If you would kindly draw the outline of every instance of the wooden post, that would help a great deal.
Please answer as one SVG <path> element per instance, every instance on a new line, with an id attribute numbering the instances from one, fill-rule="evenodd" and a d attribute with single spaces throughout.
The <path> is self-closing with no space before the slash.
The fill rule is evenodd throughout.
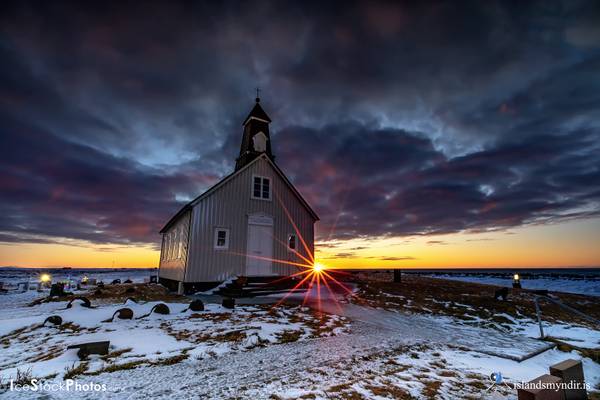
<path id="1" fill-rule="evenodd" d="M 540 339 L 544 339 L 544 335 L 541 317 L 541 311 L 539 305 L 539 297 L 536 296 L 534 300 L 535 307 L 540 331 Z"/>
<path id="2" fill-rule="evenodd" d="M 570 359 L 568 359 L 557 364 L 550 366 L 550 374 L 560 378 L 566 383 L 574 387 L 571 389 L 565 389 L 565 400 L 587 400 L 588 398 L 585 386 L 584 373 L 581 361 Z"/>
<path id="3" fill-rule="evenodd" d="M 401 283 L 401 269 L 395 269 L 393 270 L 394 276 L 394 282 L 397 283 Z"/>

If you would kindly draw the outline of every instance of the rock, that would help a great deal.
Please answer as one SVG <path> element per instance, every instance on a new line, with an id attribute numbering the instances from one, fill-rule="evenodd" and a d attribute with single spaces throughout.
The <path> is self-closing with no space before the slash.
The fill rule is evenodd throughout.
<path id="1" fill-rule="evenodd" d="M 62 283 L 56 283 L 52 284 L 50 292 L 49 297 L 54 297 L 56 296 L 61 297 L 66 295 L 65 291 L 64 290 L 64 284 Z"/>
<path id="2" fill-rule="evenodd" d="M 114 318 L 116 317 L 120 319 L 127 319 L 131 320 L 132 319 L 134 314 L 133 312 L 134 311 L 129 308 L 121 308 L 116 311 L 110 319 L 102 321 L 103 322 L 113 322 Z"/>
<path id="3" fill-rule="evenodd" d="M 82 307 L 91 308 L 91 302 L 85 297 L 76 297 L 69 302 L 66 307 L 68 309 L 72 307 L 73 302 L 77 301 L 81 301 L 82 303 L 81 305 Z"/>
<path id="4" fill-rule="evenodd" d="M 200 300 L 193 300 L 190 304 L 188 308 L 189 310 L 194 311 L 204 311 L 204 303 Z"/>
<path id="5" fill-rule="evenodd" d="M 60 316 L 56 315 L 53 315 L 46 318 L 42 325 L 43 326 L 48 322 L 54 325 L 58 325 L 56 326 L 62 325 L 62 319 Z"/>
<path id="6" fill-rule="evenodd" d="M 158 314 L 166 315 L 170 314 L 170 310 L 168 306 L 167 305 L 163 303 L 158 303 L 160 304 L 157 304 L 152 308 L 151 313 L 154 312 Z"/>
<path id="7" fill-rule="evenodd" d="M 222 306 L 229 309 L 234 309 L 235 307 L 235 299 L 226 297 L 227 298 L 223 298 L 222 302 Z"/>

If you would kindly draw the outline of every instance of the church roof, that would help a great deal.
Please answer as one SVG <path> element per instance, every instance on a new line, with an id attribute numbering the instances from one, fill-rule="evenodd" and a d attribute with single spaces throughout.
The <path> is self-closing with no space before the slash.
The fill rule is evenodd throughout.
<path id="1" fill-rule="evenodd" d="M 166 232 L 181 216 L 192 209 L 199 201 L 213 193 L 218 188 L 229 181 L 251 165 L 258 161 L 260 159 L 264 159 L 269 163 L 295 195 L 301 203 L 316 221 L 318 221 L 319 217 L 293 185 L 278 166 L 268 157 L 264 153 L 242 168 L 226 176 L 203 193 L 182 207 L 165 225 L 160 231 L 161 234 Z"/>
<path id="2" fill-rule="evenodd" d="M 260 105 L 260 100 L 257 96 L 256 101 L 256 102 L 253 108 L 245 119 L 242 125 L 246 125 L 247 121 L 252 117 L 262 120 L 267 121 L 268 123 L 272 122 L 270 118 L 263 109 Z"/>

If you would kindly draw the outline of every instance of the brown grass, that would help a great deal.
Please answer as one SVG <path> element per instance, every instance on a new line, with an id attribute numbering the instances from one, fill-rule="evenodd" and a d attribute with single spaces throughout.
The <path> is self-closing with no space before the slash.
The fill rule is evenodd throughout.
<path id="1" fill-rule="evenodd" d="M 494 292 L 498 286 L 439 279 L 408 275 L 403 275 L 401 283 L 380 280 L 359 283 L 361 287 L 360 296 L 355 300 L 372 306 L 417 313 L 430 313 L 450 316 L 469 323 L 477 317 L 485 320 L 484 326 L 494 328 L 510 328 L 511 321 L 498 314 L 507 314 L 517 318 L 536 319 L 533 294 L 520 290 L 509 291 L 509 301 L 493 300 Z M 561 301 L 595 318 L 600 320 L 600 298 L 582 295 L 559 293 Z M 542 317 L 545 321 L 554 322 L 573 323 L 594 328 L 590 322 L 564 310 L 556 305 L 541 301 Z"/>
<path id="2" fill-rule="evenodd" d="M 124 348 L 126 349 L 116 350 L 100 357 L 102 359 L 106 361 L 109 361 L 118 357 L 128 352 L 132 351 L 132 348 Z"/>
<path id="3" fill-rule="evenodd" d="M 304 331 L 302 330 L 286 330 L 282 332 L 277 334 L 278 339 L 280 344 L 281 343 L 287 343 L 294 342 L 298 341 L 301 336 L 303 335 Z"/>
<path id="4" fill-rule="evenodd" d="M 557 344 L 557 348 L 562 351 L 566 352 L 570 352 L 574 350 L 578 351 L 582 356 L 587 357 L 600 364 L 600 348 L 592 349 L 583 348 L 567 343 L 555 338 L 551 337 L 545 337 L 544 340 Z"/>
<path id="5" fill-rule="evenodd" d="M 182 354 L 174 356 L 157 360 L 151 363 L 151 365 L 164 366 L 173 365 L 181 362 L 189 358 L 189 354 Z"/>
<path id="6" fill-rule="evenodd" d="M 198 313 L 194 313 L 189 316 L 190 319 L 201 319 L 214 322 L 222 322 L 231 319 L 232 315 L 231 313 L 204 313 L 202 314 Z"/>
<path id="7" fill-rule="evenodd" d="M 82 295 L 88 298 L 92 303 L 123 302 L 130 297 L 138 301 L 187 302 L 189 298 L 169 292 L 165 287 L 156 284 L 142 283 L 137 283 L 133 284 L 106 284 L 104 288 L 100 288 L 100 293 L 97 292 L 95 287 Z M 125 291 L 131 288 L 135 290 L 132 294 Z"/>
<path id="8" fill-rule="evenodd" d="M 65 370 L 66 371 L 63 377 L 64 380 L 71 379 L 83 374 L 87 371 L 88 366 L 88 362 L 83 362 L 78 365 L 76 367 L 74 363 L 71 367 L 66 367 Z"/>
<path id="9" fill-rule="evenodd" d="M 42 353 L 38 355 L 26 360 L 28 362 L 34 362 L 45 361 L 53 359 L 59 356 L 61 353 L 63 347 L 61 346 L 56 345 L 48 348 Z"/>
<path id="10" fill-rule="evenodd" d="M 98 375 L 104 373 L 110 373 L 119 371 L 128 370 L 134 369 L 143 364 L 149 363 L 147 360 L 136 360 L 138 361 L 133 361 L 125 363 L 119 364 L 112 364 L 108 365 L 101 369 L 93 372 L 86 373 L 86 375 Z"/>
<path id="11" fill-rule="evenodd" d="M 325 391 L 327 399 L 342 400 L 362 400 L 364 397 L 350 386 L 355 382 L 347 382 L 347 383 L 336 385 L 331 387 Z"/>
<path id="12" fill-rule="evenodd" d="M 439 381 L 428 381 L 426 382 L 422 382 L 426 385 L 425 386 L 422 392 L 424 396 L 428 399 L 436 399 L 440 388 L 443 382 Z"/>
<path id="13" fill-rule="evenodd" d="M 414 397 L 410 395 L 407 391 L 401 388 L 392 385 L 388 385 L 384 387 L 379 386 L 367 385 L 366 389 L 370 390 L 374 395 L 384 397 L 389 397 L 395 399 L 403 400 L 407 400 L 414 399 Z"/>

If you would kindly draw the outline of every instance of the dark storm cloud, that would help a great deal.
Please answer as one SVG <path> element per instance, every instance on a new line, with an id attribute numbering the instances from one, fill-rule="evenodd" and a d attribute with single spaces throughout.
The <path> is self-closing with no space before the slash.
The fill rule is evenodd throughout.
<path id="1" fill-rule="evenodd" d="M 273 141 L 277 159 L 322 217 L 320 239 L 343 238 L 481 231 L 597 215 L 600 195 L 598 158 L 600 93 L 600 39 L 598 2 L 436 2 L 409 4 L 397 2 L 265 2 L 178 2 L 115 3 L 21 2 L 3 5 L 0 14 L 0 109 L 1 159 L 0 240 L 7 242 L 54 240 L 46 238 L 75 238 L 104 243 L 157 242 L 155 232 L 181 204 L 231 169 L 239 145 L 241 121 L 251 106 L 254 86 L 263 87 L 263 103 L 273 120 Z"/>
<path id="2" fill-rule="evenodd" d="M 600 137 L 597 132 L 580 131 L 559 135 L 543 134 L 499 142 L 492 148 L 453 158 L 447 158 L 433 148 L 432 143 L 416 134 L 398 130 L 372 130 L 359 124 L 346 124 L 315 130 L 292 128 L 281 132 L 278 138 L 281 158 L 286 170 L 299 171 L 292 176 L 302 191 L 324 216 L 320 231 L 327 232 L 333 229 L 333 238 L 436 234 L 452 233 L 459 231 L 492 231 L 525 224 L 548 223 L 569 219 L 598 216 L 600 200 L 600 163 L 597 155 L 600 148 Z M 310 151 L 311 143 L 319 143 L 319 151 Z M 301 165 L 312 165 L 312 169 L 302 169 Z M 432 239 L 429 244 L 444 244 Z"/>
<path id="3" fill-rule="evenodd" d="M 216 177 L 209 172 L 205 174 L 183 173 L 175 172 L 170 174 L 139 165 L 134 162 L 99 152 L 89 147 L 67 142 L 47 132 L 27 124 L 10 122 L 10 118 L 2 118 L 3 125 L 0 129 L 0 148 L 11 150 L 4 153 L 0 169 L 0 184 L 2 188 L 0 232 L 7 232 L 0 239 L 6 242 L 22 242 L 47 243 L 52 240 L 34 235 L 46 235 L 51 237 L 88 240 L 93 242 L 106 243 L 157 242 L 157 233 L 168 214 L 178 207 L 175 194 L 188 195 L 214 181 Z"/>

